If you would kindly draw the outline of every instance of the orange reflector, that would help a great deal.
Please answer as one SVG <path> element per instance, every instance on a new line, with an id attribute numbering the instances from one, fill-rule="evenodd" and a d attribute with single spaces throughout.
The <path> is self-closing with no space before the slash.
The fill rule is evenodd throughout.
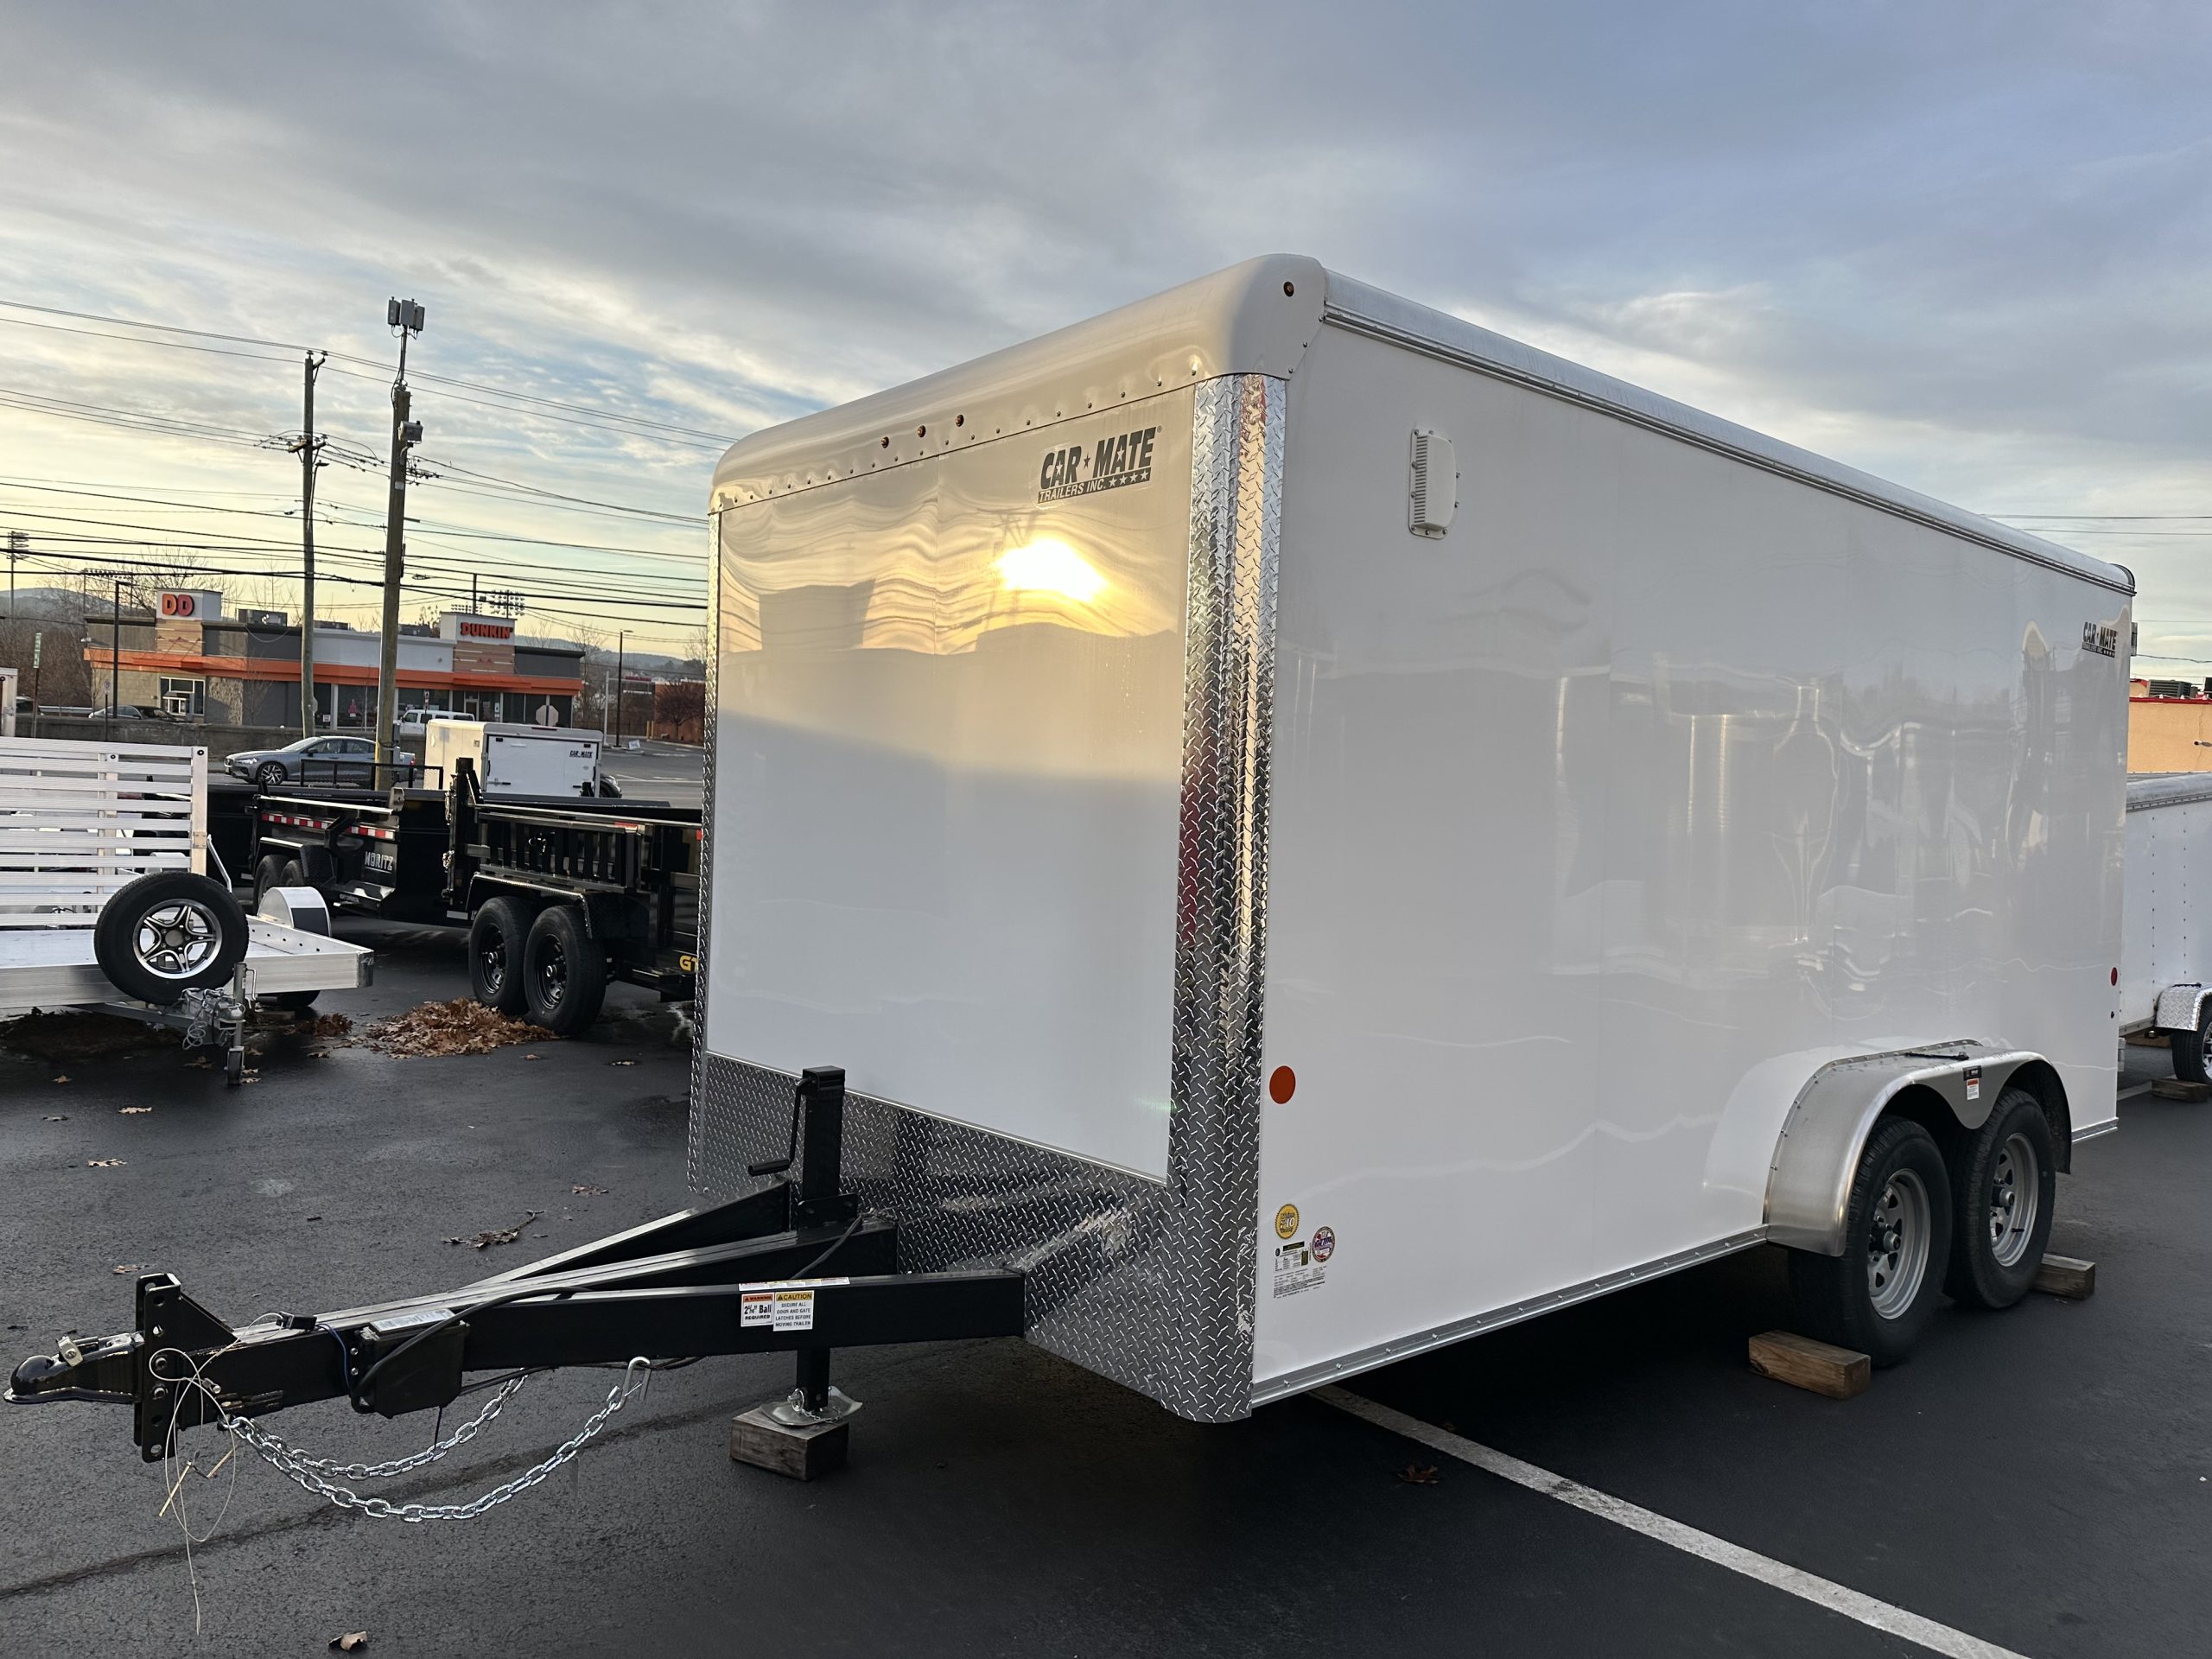
<path id="1" fill-rule="evenodd" d="M 1286 1103 L 1293 1097 L 1296 1086 L 1296 1078 L 1294 1070 L 1287 1065 L 1275 1068 L 1270 1075 L 1268 1082 L 1268 1093 L 1271 1100 L 1277 1104 Z"/>

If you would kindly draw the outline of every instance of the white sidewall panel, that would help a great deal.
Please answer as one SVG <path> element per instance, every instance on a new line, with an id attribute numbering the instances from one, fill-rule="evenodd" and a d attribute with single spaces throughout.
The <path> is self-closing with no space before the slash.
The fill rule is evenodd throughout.
<path id="1" fill-rule="evenodd" d="M 1315 340 L 1292 384 L 1283 503 L 1272 804 L 1266 1065 L 1295 1071 L 1292 1098 L 1262 1106 L 1255 1381 L 1267 1381 L 1757 1230 L 1782 1119 L 1812 1071 L 1838 1056 L 1972 1037 L 2048 1054 L 2068 1090 L 2076 1131 L 2111 1119 L 2120 911 L 2126 660 L 2082 649 L 2085 623 L 2128 631 L 2128 599 L 2103 587 L 1508 381 L 1331 327 Z M 1459 513 L 1442 538 L 1408 532 L 1406 445 L 1417 427 L 1447 435 L 1459 456 Z M 1279 1216 L 1294 1252 L 1325 1228 L 1328 1259 L 1275 1284 Z"/>

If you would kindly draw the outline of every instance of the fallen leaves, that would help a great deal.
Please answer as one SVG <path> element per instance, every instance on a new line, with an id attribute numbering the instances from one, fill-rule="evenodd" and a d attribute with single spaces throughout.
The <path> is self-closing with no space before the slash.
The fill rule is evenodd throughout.
<path id="1" fill-rule="evenodd" d="M 475 1054 L 526 1041 L 549 1039 L 549 1033 L 463 996 L 447 1002 L 429 1002 L 365 1027 L 356 1040 L 378 1052 L 403 1058 Z"/>
<path id="2" fill-rule="evenodd" d="M 610 1066 L 625 1067 L 634 1066 L 638 1062 L 633 1058 L 618 1058 L 607 1062 Z"/>
<path id="3" fill-rule="evenodd" d="M 480 1250 L 494 1246 L 512 1243 L 518 1239 L 523 1230 L 541 1216 L 543 1212 L 531 1211 L 512 1229 L 484 1230 L 467 1238 L 449 1237 L 445 1241 L 450 1245 L 466 1244 L 474 1249 Z"/>
<path id="4" fill-rule="evenodd" d="M 364 1649 L 369 1643 L 369 1633 L 366 1630 L 343 1634 L 334 1638 L 327 1644 L 330 1650 L 344 1653 L 353 1653 Z"/>
<path id="5" fill-rule="evenodd" d="M 68 1084 L 72 1080 L 67 1075 L 58 1075 L 51 1079 L 52 1083 L 57 1084 Z"/>
<path id="6" fill-rule="evenodd" d="M 123 1166 L 126 1161 L 119 1158 L 88 1160 L 86 1166 L 95 1168 L 108 1168 Z"/>
<path id="7" fill-rule="evenodd" d="M 149 1113 L 154 1109 L 148 1106 L 127 1106 L 118 1109 L 120 1115 L 142 1115 Z"/>
<path id="8" fill-rule="evenodd" d="M 126 1275 L 143 1270 L 148 1264 L 139 1263 L 127 1263 L 115 1265 L 111 1269 L 112 1274 L 118 1275 Z"/>
<path id="9" fill-rule="evenodd" d="M 1396 1478 L 1403 1484 L 1433 1486 L 1440 1484 L 1439 1471 L 1435 1466 L 1411 1464 L 1396 1471 Z"/>
<path id="10" fill-rule="evenodd" d="M 609 1189 L 596 1185 L 579 1183 L 572 1185 L 571 1192 L 573 1196 L 601 1196 L 606 1194 Z"/>

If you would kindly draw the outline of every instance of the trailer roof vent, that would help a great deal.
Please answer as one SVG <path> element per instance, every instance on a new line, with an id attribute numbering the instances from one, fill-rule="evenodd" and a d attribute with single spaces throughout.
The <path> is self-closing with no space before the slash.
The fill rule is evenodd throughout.
<path id="1" fill-rule="evenodd" d="M 1457 502 L 1458 474 L 1455 448 L 1449 438 L 1432 429 L 1414 429 L 1412 434 L 1409 493 L 1409 530 L 1417 535 L 1433 538 L 1443 537 L 1452 518 Z"/>

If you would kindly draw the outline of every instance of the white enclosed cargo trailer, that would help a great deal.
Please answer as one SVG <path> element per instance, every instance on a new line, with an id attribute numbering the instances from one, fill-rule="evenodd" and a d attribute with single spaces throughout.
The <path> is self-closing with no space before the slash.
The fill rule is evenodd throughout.
<path id="1" fill-rule="evenodd" d="M 2169 1036 L 2176 1075 L 2187 1081 L 2205 1082 L 2212 1058 L 2212 773 L 2145 774 L 2129 779 L 2126 790 L 2126 905 L 2119 1014 L 2122 1034 L 2149 1031 Z"/>
<path id="2" fill-rule="evenodd" d="M 841 1065 L 851 1090 L 843 1166 L 867 1207 L 897 1217 L 905 1268 L 1019 1267 L 1033 1339 L 1202 1421 L 1765 1240 L 1789 1245 L 1813 1326 L 1896 1358 L 1942 1285 L 1985 1306 L 2015 1300 L 2033 1273 L 2072 1142 L 2113 1127 L 2131 576 L 2124 570 L 1893 486 L 1289 257 L 1261 259 L 951 371 L 745 439 L 718 467 L 712 497 L 719 551 L 691 1179 L 703 1193 L 738 1193 L 790 1144 L 794 1074 Z"/>

